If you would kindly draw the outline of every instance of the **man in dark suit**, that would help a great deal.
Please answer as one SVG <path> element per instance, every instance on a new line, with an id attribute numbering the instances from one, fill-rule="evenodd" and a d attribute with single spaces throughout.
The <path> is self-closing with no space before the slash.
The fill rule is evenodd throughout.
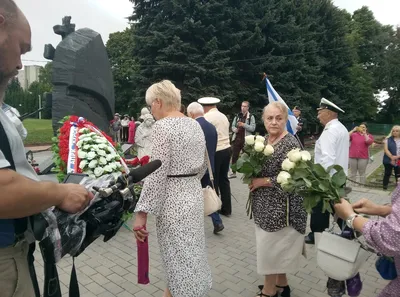
<path id="1" fill-rule="evenodd" d="M 203 106 L 196 102 L 192 102 L 187 108 L 187 112 L 188 116 L 196 120 L 200 125 L 203 131 L 205 136 L 206 144 L 208 155 L 210 159 L 211 167 L 214 174 L 215 171 L 215 156 L 217 145 L 218 135 L 215 126 L 208 122 L 204 117 L 204 111 Z M 210 215 L 212 219 L 214 227 L 214 234 L 216 234 L 224 229 L 224 226 L 218 212 L 217 212 Z M 208 169 L 201 181 L 202 187 L 211 186 L 211 182 L 210 177 Z"/>

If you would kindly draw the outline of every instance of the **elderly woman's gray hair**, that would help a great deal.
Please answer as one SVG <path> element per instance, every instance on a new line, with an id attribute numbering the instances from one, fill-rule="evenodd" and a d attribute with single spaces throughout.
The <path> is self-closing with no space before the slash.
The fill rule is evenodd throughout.
<path id="1" fill-rule="evenodd" d="M 284 104 L 280 102 L 276 101 L 274 101 L 265 106 L 263 110 L 263 114 L 262 117 L 264 118 L 267 111 L 272 108 L 275 108 L 281 111 L 283 115 L 287 120 L 288 118 L 288 107 Z"/>
<path id="2" fill-rule="evenodd" d="M 152 85 L 147 89 L 145 97 L 146 102 L 150 107 L 153 101 L 157 99 L 161 100 L 166 107 L 177 110 L 180 110 L 181 104 L 181 93 L 179 89 L 175 87 L 175 85 L 169 80 L 163 80 L 162 82 L 156 83 Z"/>

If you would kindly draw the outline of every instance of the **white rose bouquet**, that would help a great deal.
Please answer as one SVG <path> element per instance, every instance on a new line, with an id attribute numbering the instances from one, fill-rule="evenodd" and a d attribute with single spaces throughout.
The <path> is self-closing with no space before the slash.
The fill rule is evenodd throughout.
<path id="1" fill-rule="evenodd" d="M 272 156 L 274 152 L 274 148 L 268 144 L 266 146 L 266 139 L 261 136 L 250 135 L 245 137 L 245 144 L 243 150 L 243 152 L 236 163 L 232 165 L 232 170 L 243 174 L 243 182 L 246 184 L 250 184 L 252 179 L 259 177 L 261 173 L 262 167 L 266 160 Z M 251 195 L 250 194 L 246 207 L 247 213 L 251 219 L 251 214 L 252 204 Z"/>
<path id="2" fill-rule="evenodd" d="M 280 172 L 277 178 L 277 182 L 281 185 L 282 189 L 287 192 L 294 192 L 304 198 L 303 204 L 307 212 L 311 213 L 313 208 L 321 201 L 323 202 L 323 212 L 327 211 L 332 212 L 331 203 L 338 203 L 344 195 L 344 188 L 347 178 L 345 173 L 342 167 L 338 165 L 331 166 L 325 170 L 322 165 L 313 163 L 309 152 L 298 149 L 294 149 L 287 154 L 287 159 L 283 160 L 282 167 L 283 171 Z M 336 171 L 331 177 L 330 172 Z"/>
<path id="3" fill-rule="evenodd" d="M 106 174 L 116 173 L 116 177 L 125 170 L 121 162 L 121 157 L 102 135 L 96 133 L 87 128 L 81 128 L 79 131 L 79 139 L 76 145 L 78 149 L 77 155 L 80 161 L 79 166 L 83 173 L 87 174 L 92 177 L 99 177 Z"/>

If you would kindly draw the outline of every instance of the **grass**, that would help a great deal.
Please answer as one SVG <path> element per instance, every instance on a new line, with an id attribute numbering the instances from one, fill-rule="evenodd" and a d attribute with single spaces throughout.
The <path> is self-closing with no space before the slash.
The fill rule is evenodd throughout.
<path id="1" fill-rule="evenodd" d="M 26 146 L 43 145 L 49 145 L 53 142 L 51 140 L 53 136 L 52 121 L 50 120 L 28 119 L 25 119 L 23 123 L 28 133 L 26 140 L 24 142 Z"/>

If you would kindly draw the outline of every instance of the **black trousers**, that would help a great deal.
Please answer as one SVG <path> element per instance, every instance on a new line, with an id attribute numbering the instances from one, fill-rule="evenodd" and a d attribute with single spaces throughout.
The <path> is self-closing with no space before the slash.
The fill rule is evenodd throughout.
<path id="1" fill-rule="evenodd" d="M 311 216 L 311 220 L 310 224 L 311 232 L 316 232 L 321 233 L 327 229 L 329 228 L 330 222 L 330 213 L 326 211 L 326 212 L 322 213 L 323 203 L 321 202 L 314 208 L 312 213 Z M 341 218 L 337 219 L 337 223 L 342 230 L 347 227 L 346 226 Z M 332 207 L 333 209 L 333 204 Z"/>
<path id="2" fill-rule="evenodd" d="M 121 140 L 122 142 L 126 142 L 128 141 L 129 131 L 129 127 L 122 127 L 122 129 L 120 131 Z"/>
<path id="3" fill-rule="evenodd" d="M 241 140 L 237 139 L 236 138 L 232 144 L 232 164 L 236 164 L 237 161 L 239 157 L 240 153 L 242 150 L 244 146 L 244 138 Z"/>
<path id="4" fill-rule="evenodd" d="M 232 212 L 231 199 L 231 195 L 230 182 L 228 176 L 229 169 L 230 165 L 231 151 L 231 147 L 223 150 L 216 152 L 215 157 L 215 176 L 214 178 L 216 194 L 220 195 L 222 203 L 222 207 L 220 213 L 224 215 L 230 215 Z"/>
<path id="5" fill-rule="evenodd" d="M 384 164 L 384 169 L 383 188 L 387 188 L 389 183 L 390 177 L 392 176 L 392 172 L 394 169 L 396 183 L 400 175 L 400 170 L 399 166 L 396 166 L 396 167 L 390 164 Z"/>

